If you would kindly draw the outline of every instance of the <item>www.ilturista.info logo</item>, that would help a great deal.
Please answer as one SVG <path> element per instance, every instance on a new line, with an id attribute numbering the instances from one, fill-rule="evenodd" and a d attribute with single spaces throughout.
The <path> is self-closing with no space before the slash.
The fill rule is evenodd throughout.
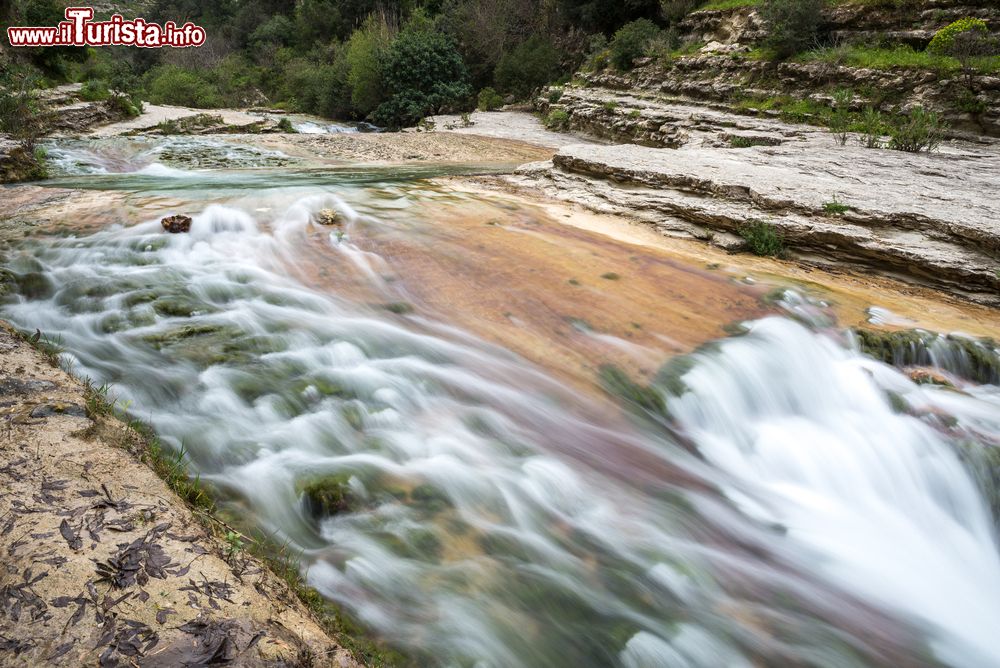
<path id="1" fill-rule="evenodd" d="M 116 14 L 107 21 L 92 22 L 94 10 L 88 7 L 70 7 L 65 10 L 66 21 L 62 21 L 55 27 L 9 27 L 7 31 L 9 43 L 14 47 L 85 46 L 133 46 L 147 48 L 200 46 L 205 43 L 206 33 L 204 29 L 188 21 L 181 28 L 171 21 L 163 25 L 147 22 L 141 18 L 127 20 Z"/>

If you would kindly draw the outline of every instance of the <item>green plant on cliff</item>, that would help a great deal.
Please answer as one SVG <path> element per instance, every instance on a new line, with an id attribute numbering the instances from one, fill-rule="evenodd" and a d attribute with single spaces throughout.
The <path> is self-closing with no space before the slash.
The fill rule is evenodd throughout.
<path id="1" fill-rule="evenodd" d="M 943 28 L 936 33 L 927 47 L 928 52 L 939 55 L 953 56 L 956 51 L 969 48 L 969 44 L 984 44 L 989 38 L 989 32 L 987 24 L 982 19 L 974 18 L 963 18 Z"/>
<path id="2" fill-rule="evenodd" d="M 801 52 L 815 44 L 825 0 L 765 0 L 761 3 L 759 11 L 766 27 L 765 46 L 771 49 L 778 58 L 787 58 Z"/>
<path id="3" fill-rule="evenodd" d="M 761 220 L 752 220 L 747 222 L 738 229 L 738 233 L 745 241 L 750 251 L 756 255 L 766 257 L 776 257 L 784 254 L 784 238 L 774 225 Z"/>
<path id="4" fill-rule="evenodd" d="M 646 19 L 640 19 L 625 25 L 616 32 L 610 43 L 610 61 L 618 69 L 624 71 L 631 69 L 636 59 L 644 55 L 649 44 L 659 33 L 659 29 L 653 22 Z"/>
<path id="5" fill-rule="evenodd" d="M 562 109 L 554 109 L 544 118 L 544 124 L 547 129 L 555 131 L 566 131 L 569 129 L 570 117 L 569 113 Z"/>

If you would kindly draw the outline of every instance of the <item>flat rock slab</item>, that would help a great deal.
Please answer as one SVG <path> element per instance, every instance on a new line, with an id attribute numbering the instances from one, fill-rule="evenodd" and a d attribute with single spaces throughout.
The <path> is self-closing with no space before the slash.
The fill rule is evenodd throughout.
<path id="1" fill-rule="evenodd" d="M 142 445 L 136 434 L 113 418 L 89 415 L 82 385 L 5 327 L 0 327 L 0 484 L 0 658 L 0 665 L 34 666 L 133 665 L 162 666 L 222 664 L 236 666 L 297 665 L 303 656 L 311 656 L 315 666 L 357 666 L 348 653 L 322 631 L 288 587 L 254 558 L 226 559 L 219 543 L 153 471 L 135 457 Z"/>

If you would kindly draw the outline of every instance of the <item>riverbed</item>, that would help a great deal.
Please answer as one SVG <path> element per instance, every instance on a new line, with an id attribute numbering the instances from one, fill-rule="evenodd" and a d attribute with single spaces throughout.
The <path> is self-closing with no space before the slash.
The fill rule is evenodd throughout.
<path id="1" fill-rule="evenodd" d="M 626 221 L 510 191 L 491 180 L 542 149 L 499 143 L 485 160 L 404 160 L 417 138 L 369 163 L 328 149 L 352 138 L 333 134 L 313 153 L 305 142 L 228 137 L 61 140 L 47 147 L 59 173 L 48 184 L 6 189 L 5 266 L 15 274 L 17 288 L 0 306 L 2 318 L 61 343 L 63 364 L 109 391 L 187 460 L 228 508 L 300 553 L 311 584 L 422 666 L 989 665 L 1000 660 L 1000 555 L 978 461 L 967 453 L 1000 443 L 1000 389 L 968 381 L 942 360 L 951 385 L 917 385 L 905 372 L 860 355 L 849 327 L 928 330 L 979 337 L 1000 335 L 997 312 L 892 281 L 728 254 L 689 241 L 666 239 Z M 308 486 L 328 478 L 345 486 L 342 508 L 320 514 L 305 498 Z M 178 213 L 194 216 L 190 234 L 165 235 L 159 218 Z"/>

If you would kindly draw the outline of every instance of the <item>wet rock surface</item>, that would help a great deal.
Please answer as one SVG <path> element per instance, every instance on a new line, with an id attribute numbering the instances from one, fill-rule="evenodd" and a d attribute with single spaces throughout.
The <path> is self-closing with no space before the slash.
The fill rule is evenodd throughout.
<path id="1" fill-rule="evenodd" d="M 172 234 L 185 233 L 189 232 L 192 224 L 192 217 L 180 214 L 164 217 L 161 221 L 161 225 L 165 231 Z"/>

